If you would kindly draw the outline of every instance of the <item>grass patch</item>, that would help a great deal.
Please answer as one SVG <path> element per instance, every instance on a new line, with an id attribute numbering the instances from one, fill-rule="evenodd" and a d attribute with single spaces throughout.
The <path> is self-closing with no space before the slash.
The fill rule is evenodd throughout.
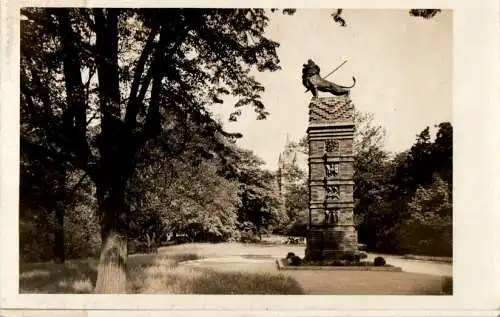
<path id="1" fill-rule="evenodd" d="M 139 267 L 129 275 L 128 287 L 129 293 L 151 293 L 174 294 L 303 294 L 304 292 L 298 283 L 292 277 L 288 277 L 281 274 L 257 273 L 223 272 L 204 270 L 198 270 L 190 268 L 155 264 L 156 265 L 145 266 Z"/>
<path id="2" fill-rule="evenodd" d="M 69 293 L 84 294 L 88 294 L 92 293 L 96 283 L 98 259 L 87 259 L 85 260 L 73 260 L 60 264 L 50 262 L 46 263 L 20 263 L 19 289 L 21 293 L 37 293 L 60 294 Z M 151 279 L 162 276 L 162 270 L 171 270 L 177 266 L 180 262 L 199 259 L 203 257 L 193 252 L 187 253 L 143 254 L 136 254 L 129 256 L 127 263 L 128 271 L 128 285 L 130 290 L 135 292 L 139 289 L 144 292 L 145 283 L 149 283 Z M 143 274 L 140 272 L 147 272 L 148 274 Z"/>
<path id="3" fill-rule="evenodd" d="M 304 294 L 304 291 L 295 279 L 282 275 L 263 273 L 219 272 L 208 272 L 191 283 L 192 293 L 197 294 L 279 294 L 285 295 L 294 294 Z"/>
<path id="4" fill-rule="evenodd" d="M 419 290 L 418 289 L 415 293 L 419 295 L 453 295 L 453 281 L 452 277 L 444 276 L 443 275 L 440 279 L 440 283 L 435 283 L 434 285 L 430 284 L 423 287 Z"/>
<path id="5" fill-rule="evenodd" d="M 196 253 L 176 253 L 171 256 L 172 259 L 177 263 L 188 261 L 199 260 L 197 259 L 202 259 L 203 257 Z"/>
<path id="6" fill-rule="evenodd" d="M 94 287 L 97 276 L 97 260 L 68 261 L 64 264 L 48 263 L 20 263 L 19 287 L 20 293 L 47 293 L 51 294 L 66 293 L 88 294 L 92 292 Z"/>
<path id="7" fill-rule="evenodd" d="M 442 282 L 442 289 L 441 291 L 442 295 L 453 295 L 453 281 L 452 277 L 443 277 Z"/>

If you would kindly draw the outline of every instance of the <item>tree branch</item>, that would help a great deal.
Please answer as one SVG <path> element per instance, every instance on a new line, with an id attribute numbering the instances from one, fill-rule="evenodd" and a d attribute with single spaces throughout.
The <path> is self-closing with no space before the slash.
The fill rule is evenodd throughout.
<path id="1" fill-rule="evenodd" d="M 66 133 L 73 150 L 82 164 L 86 164 L 90 154 L 90 149 L 87 141 L 86 134 L 87 125 L 86 120 L 86 112 L 87 106 L 85 102 L 85 91 L 81 77 L 81 64 L 77 44 L 78 40 L 72 28 L 69 14 L 67 10 L 57 10 L 60 27 L 60 32 L 62 45 L 63 59 L 63 66 L 67 96 L 67 108 L 64 114 L 63 125 L 66 130 L 62 133 Z"/>
<path id="2" fill-rule="evenodd" d="M 39 155 L 53 159 L 56 162 L 63 164 L 67 162 L 80 169 L 93 179 L 96 175 L 96 171 L 93 165 L 89 164 L 82 164 L 82 162 L 74 156 L 70 155 L 72 154 L 62 152 L 48 146 L 47 147 L 39 144 L 34 143 L 25 137 L 21 135 L 20 138 L 20 145 L 29 151 L 30 151 Z"/>
<path id="3" fill-rule="evenodd" d="M 151 136 L 156 135 L 161 127 L 161 123 L 159 114 L 159 110 L 161 102 L 162 81 L 165 76 L 166 66 L 171 66 L 172 57 L 183 42 L 189 32 L 189 28 L 183 25 L 183 30 L 179 30 L 180 33 L 173 42 L 171 47 L 167 50 L 168 30 L 167 25 L 163 25 L 160 32 L 160 41 L 151 67 L 155 67 L 155 71 L 153 74 L 153 85 L 151 93 L 151 98 L 148 109 L 145 125 L 143 131 L 143 140 L 148 140 Z M 167 63 L 167 58 L 171 62 Z"/>
<path id="4" fill-rule="evenodd" d="M 138 92 L 145 65 L 150 55 L 153 51 L 154 45 L 154 40 L 158 31 L 159 27 L 154 27 L 151 31 L 146 42 L 145 46 L 137 63 L 134 73 L 134 78 L 131 87 L 125 118 L 126 123 L 132 131 L 135 127 L 136 123 L 136 119 L 139 108 L 139 106 L 143 99 L 138 99 Z M 143 87 L 146 86 L 146 90 L 149 85 L 150 78 L 146 77 L 143 83 Z M 150 73 L 148 70 L 148 74 Z"/>

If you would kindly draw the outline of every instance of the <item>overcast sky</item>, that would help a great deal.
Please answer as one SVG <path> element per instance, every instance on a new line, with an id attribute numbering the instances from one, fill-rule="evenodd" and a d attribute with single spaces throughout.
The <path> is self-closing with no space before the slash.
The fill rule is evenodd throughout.
<path id="1" fill-rule="evenodd" d="M 357 84 L 352 90 L 351 97 L 356 108 L 361 111 L 374 113 L 376 122 L 384 126 L 387 132 L 385 147 L 389 152 L 398 152 L 409 148 L 415 140 L 415 136 L 427 126 L 432 126 L 444 121 L 451 121 L 452 115 L 452 11 L 444 11 L 429 21 L 409 16 L 408 10 L 344 10 L 343 15 L 348 27 L 341 27 L 329 16 L 333 9 L 325 10 L 298 10 L 294 16 L 272 14 L 266 35 L 280 43 L 278 53 L 282 70 L 275 72 L 256 73 L 255 76 L 267 89 L 263 96 L 263 101 L 271 115 L 265 120 L 255 121 L 256 115 L 249 107 L 235 124 L 226 120 L 233 109 L 230 104 L 225 104 L 216 111 L 225 122 L 226 131 L 243 133 L 243 138 L 238 141 L 238 145 L 252 150 L 266 162 L 266 168 L 276 169 L 279 154 L 284 148 L 287 132 L 294 141 L 305 135 L 308 122 L 308 106 L 311 96 L 302 85 L 301 78 L 302 65 L 311 57 L 321 68 L 323 77 L 345 60 L 349 61 L 328 79 L 341 85 L 352 85 L 352 76 L 356 76 Z"/>

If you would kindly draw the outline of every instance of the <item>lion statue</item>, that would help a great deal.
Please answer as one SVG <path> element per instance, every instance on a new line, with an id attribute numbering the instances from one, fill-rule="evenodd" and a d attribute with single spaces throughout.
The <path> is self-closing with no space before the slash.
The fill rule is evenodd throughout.
<path id="1" fill-rule="evenodd" d="M 311 91 L 314 97 L 318 97 L 318 91 L 330 93 L 337 96 L 345 95 L 349 94 L 350 89 L 354 87 L 356 83 L 355 77 L 352 77 L 354 82 L 352 86 L 349 87 L 341 86 L 323 79 L 320 75 L 320 70 L 319 66 L 314 63 L 310 58 L 307 63 L 303 65 L 302 76 L 302 80 L 303 84 L 307 89 L 307 91 Z"/>

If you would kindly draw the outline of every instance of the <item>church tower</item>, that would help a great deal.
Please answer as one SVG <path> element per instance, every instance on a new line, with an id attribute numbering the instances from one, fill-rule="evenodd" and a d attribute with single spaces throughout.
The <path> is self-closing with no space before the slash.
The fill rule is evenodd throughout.
<path id="1" fill-rule="evenodd" d="M 288 185 L 286 177 L 286 172 L 295 166 L 297 162 L 297 151 L 293 147 L 290 138 L 289 134 L 287 132 L 285 147 L 284 151 L 279 155 L 277 179 L 280 196 L 283 197 L 286 193 L 286 186 Z"/>

